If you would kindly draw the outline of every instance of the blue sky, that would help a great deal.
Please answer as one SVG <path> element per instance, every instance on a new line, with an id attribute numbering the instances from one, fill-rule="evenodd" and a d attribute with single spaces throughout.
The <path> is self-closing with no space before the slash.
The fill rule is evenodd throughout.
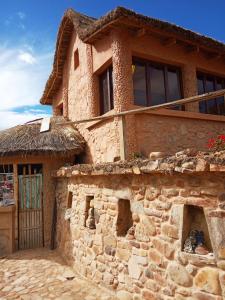
<path id="1" fill-rule="evenodd" d="M 219 0 L 215 1 L 209 0 L 169 0 L 135 0 L 119 1 L 113 0 L 101 1 L 51 0 L 9 0 L 1 2 L 0 19 L 0 89 L 1 93 L 0 118 L 0 129 L 8 127 L 34 119 L 40 116 L 45 116 L 51 113 L 51 107 L 39 106 L 39 101 L 46 81 L 51 70 L 54 52 L 57 30 L 64 11 L 68 8 L 72 8 L 85 14 L 95 17 L 100 17 L 117 6 L 124 6 L 146 15 L 168 21 L 219 40 L 225 43 L 225 19 L 224 15 L 225 7 L 225 0 Z"/>

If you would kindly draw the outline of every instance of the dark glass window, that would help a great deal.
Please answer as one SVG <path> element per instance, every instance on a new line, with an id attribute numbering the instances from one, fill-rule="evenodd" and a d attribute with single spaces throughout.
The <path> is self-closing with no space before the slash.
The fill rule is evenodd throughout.
<path id="1" fill-rule="evenodd" d="M 136 105 L 145 106 L 147 105 L 147 99 L 146 80 L 146 68 L 144 64 L 138 63 L 134 66 L 133 80 L 134 96 Z"/>
<path id="2" fill-rule="evenodd" d="M 108 69 L 104 71 L 105 72 L 100 75 L 100 113 L 103 114 L 104 114 L 114 108 L 113 93 L 113 86 L 112 71 L 112 67 L 109 67 Z"/>
<path id="3" fill-rule="evenodd" d="M 180 99 L 182 98 L 181 83 L 181 73 L 179 68 L 174 67 L 142 60 L 140 59 L 133 59 L 133 75 L 134 97 L 134 104 L 144 106 L 151 106 L 160 104 Z"/>
<path id="4" fill-rule="evenodd" d="M 218 90 L 223 89 L 225 88 L 225 79 L 219 78 L 215 76 L 210 75 L 201 73 L 198 73 L 197 76 L 198 90 L 198 94 L 202 94 Z M 218 98 L 199 102 L 199 111 L 202 113 L 224 115 L 225 113 L 225 108 L 224 97 L 220 97 Z"/>
<path id="5" fill-rule="evenodd" d="M 165 87 L 164 72 L 163 68 L 158 66 L 150 66 L 150 87 L 151 93 L 150 91 L 151 101 L 151 106 L 163 103 L 165 102 L 166 96 Z"/>

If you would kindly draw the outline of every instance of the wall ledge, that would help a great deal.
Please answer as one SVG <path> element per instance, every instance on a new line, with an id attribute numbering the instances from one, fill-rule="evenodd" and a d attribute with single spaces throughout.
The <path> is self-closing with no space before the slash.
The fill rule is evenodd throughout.
<path id="1" fill-rule="evenodd" d="M 212 152 L 208 153 L 204 152 L 197 152 L 193 150 L 188 149 L 183 151 L 178 152 L 174 155 L 163 158 L 154 159 L 138 159 L 130 161 L 121 161 L 110 163 L 103 163 L 94 165 L 90 164 L 83 164 L 66 167 L 63 167 L 51 174 L 54 177 L 69 177 L 78 176 L 113 175 L 125 175 L 129 174 L 134 175 L 158 173 L 170 174 L 177 173 L 183 173 L 187 174 L 207 172 L 225 172 L 225 151 L 217 152 Z"/>

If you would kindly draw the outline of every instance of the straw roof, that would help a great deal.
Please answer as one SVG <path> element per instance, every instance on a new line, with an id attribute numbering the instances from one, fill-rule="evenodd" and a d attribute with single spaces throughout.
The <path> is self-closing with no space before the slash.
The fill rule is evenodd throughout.
<path id="1" fill-rule="evenodd" d="M 73 32 L 75 30 L 81 40 L 86 43 L 93 43 L 102 33 L 106 33 L 113 26 L 128 28 L 135 31 L 136 30 L 144 28 L 151 32 L 160 33 L 168 37 L 175 37 L 180 42 L 184 42 L 191 47 L 196 46 L 204 50 L 208 50 L 215 54 L 225 55 L 225 44 L 216 40 L 199 34 L 170 23 L 138 14 L 132 11 L 122 7 L 118 7 L 104 16 L 96 20 L 96 19 L 87 16 L 74 11 L 75 10 L 70 9 L 66 11 L 63 17 L 59 28 L 56 45 L 56 49 L 54 58 L 53 69 L 46 84 L 42 97 L 40 101 L 43 104 L 51 104 L 52 100 L 59 88 L 62 80 L 63 72 L 63 68 L 70 42 L 70 39 Z"/>
<path id="2" fill-rule="evenodd" d="M 22 156 L 31 155 L 53 155 L 68 156 L 81 153 L 84 149 L 85 143 L 83 138 L 76 129 L 72 126 L 56 125 L 56 123 L 61 123 L 65 121 L 63 117 L 52 117 L 50 124 L 50 130 L 45 132 L 40 132 L 41 122 L 37 122 L 29 123 L 23 125 L 19 125 L 6 130 L 0 131 L 0 156 L 7 156 L 24 155 Z"/>

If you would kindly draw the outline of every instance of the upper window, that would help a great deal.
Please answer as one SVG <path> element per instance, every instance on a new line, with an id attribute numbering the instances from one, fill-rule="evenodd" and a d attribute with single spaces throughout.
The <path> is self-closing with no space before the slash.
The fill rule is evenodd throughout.
<path id="1" fill-rule="evenodd" d="M 113 93 L 113 87 L 112 70 L 112 66 L 111 66 L 105 70 L 104 73 L 101 74 L 99 80 L 100 78 L 100 113 L 103 114 L 113 109 L 114 108 Z"/>
<path id="2" fill-rule="evenodd" d="M 78 68 L 79 64 L 79 53 L 77 48 L 74 52 L 74 70 Z"/>
<path id="3" fill-rule="evenodd" d="M 181 73 L 179 68 L 171 66 L 135 59 L 133 62 L 133 75 L 134 97 L 134 104 L 142 106 L 151 106 L 160 104 L 180 99 L 182 98 L 181 83 Z"/>
<path id="4" fill-rule="evenodd" d="M 225 88 L 225 79 L 210 75 L 202 73 L 198 73 L 197 76 L 198 90 L 198 94 L 202 94 L 218 90 L 223 89 Z M 225 112 L 224 97 L 220 97 L 218 98 L 199 102 L 199 111 L 202 113 L 212 114 L 225 115 Z"/>

